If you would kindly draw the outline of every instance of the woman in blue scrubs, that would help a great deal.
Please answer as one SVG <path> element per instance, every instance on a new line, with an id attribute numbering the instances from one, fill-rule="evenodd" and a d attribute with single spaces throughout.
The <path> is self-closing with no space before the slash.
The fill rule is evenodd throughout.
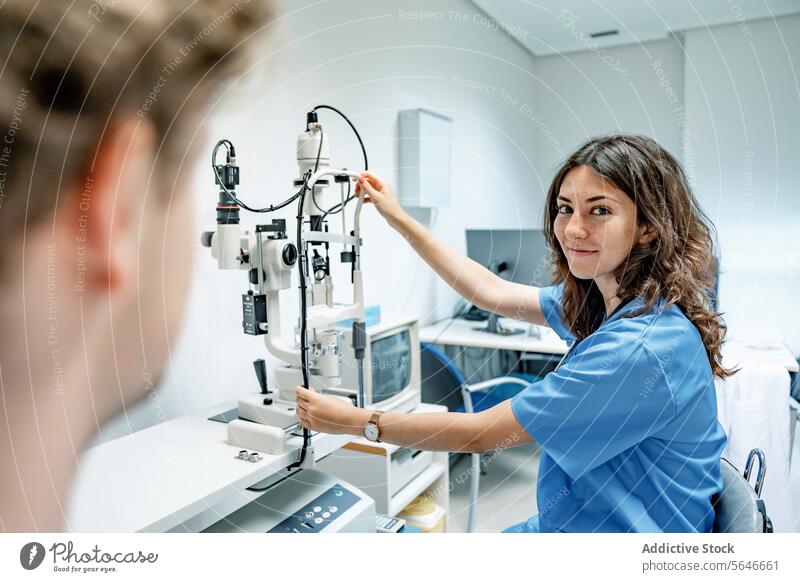
<path id="1" fill-rule="evenodd" d="M 725 330 L 707 295 L 713 274 L 712 227 L 700 209 L 677 160 L 652 140 L 642 136 L 616 135 L 589 140 L 568 158 L 555 175 L 546 198 L 544 231 L 551 248 L 556 275 L 555 286 L 538 288 L 506 281 L 443 244 L 402 209 L 390 185 L 366 172 L 357 188 L 447 283 L 478 308 L 553 328 L 571 347 L 558 368 L 511 399 L 479 414 L 442 413 L 426 414 L 374 413 L 304 388 L 297 388 L 298 413 L 303 426 L 326 432 L 365 435 L 396 444 L 431 450 L 478 452 L 535 441 L 542 449 L 537 488 L 539 514 L 506 530 L 513 532 L 710 532 L 714 520 L 711 496 L 721 490 L 720 457 L 727 439 L 718 421 L 713 378 L 732 374 L 721 366 L 720 348 Z"/>

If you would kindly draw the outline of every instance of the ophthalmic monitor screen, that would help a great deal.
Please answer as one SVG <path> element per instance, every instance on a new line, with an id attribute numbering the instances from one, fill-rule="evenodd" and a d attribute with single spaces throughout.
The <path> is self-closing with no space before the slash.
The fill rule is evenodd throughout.
<path id="1" fill-rule="evenodd" d="M 409 330 L 406 329 L 385 337 L 372 340 L 370 345 L 371 355 L 372 385 L 372 403 L 376 404 L 393 397 L 400 393 L 409 386 L 411 371 L 411 343 Z"/>

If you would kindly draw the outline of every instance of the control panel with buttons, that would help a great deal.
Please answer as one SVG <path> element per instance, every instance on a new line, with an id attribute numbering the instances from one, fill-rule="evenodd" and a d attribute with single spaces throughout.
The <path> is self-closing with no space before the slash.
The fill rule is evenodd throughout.
<path id="1" fill-rule="evenodd" d="M 322 494 L 266 532 L 269 533 L 318 533 L 343 513 L 359 501 L 359 497 L 349 490 L 337 483 Z"/>

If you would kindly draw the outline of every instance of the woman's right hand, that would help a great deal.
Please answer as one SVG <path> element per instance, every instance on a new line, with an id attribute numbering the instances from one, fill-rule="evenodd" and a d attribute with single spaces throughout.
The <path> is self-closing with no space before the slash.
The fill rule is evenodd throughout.
<path id="1" fill-rule="evenodd" d="M 400 204 L 396 194 L 390 184 L 382 180 L 370 172 L 366 171 L 361 173 L 361 177 L 356 184 L 356 196 L 366 195 L 364 202 L 373 204 L 379 212 L 387 221 L 390 225 L 395 226 L 406 213 Z"/>

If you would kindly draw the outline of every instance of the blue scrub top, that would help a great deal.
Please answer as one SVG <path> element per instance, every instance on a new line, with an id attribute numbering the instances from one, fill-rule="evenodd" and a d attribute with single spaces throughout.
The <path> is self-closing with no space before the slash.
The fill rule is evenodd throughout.
<path id="1" fill-rule="evenodd" d="M 538 515 L 505 531 L 515 532 L 710 532 L 715 518 L 710 497 L 721 490 L 720 458 L 727 438 L 718 420 L 713 374 L 698 331 L 677 305 L 666 307 L 663 300 L 639 316 L 624 319 L 622 315 L 640 310 L 645 304 L 642 298 L 634 299 L 607 319 L 593 334 L 577 342 L 562 318 L 562 286 L 541 288 L 539 300 L 548 323 L 561 338 L 572 343 L 570 351 L 558 369 L 512 398 L 512 409 L 518 421 L 542 449 L 537 488 Z"/>

